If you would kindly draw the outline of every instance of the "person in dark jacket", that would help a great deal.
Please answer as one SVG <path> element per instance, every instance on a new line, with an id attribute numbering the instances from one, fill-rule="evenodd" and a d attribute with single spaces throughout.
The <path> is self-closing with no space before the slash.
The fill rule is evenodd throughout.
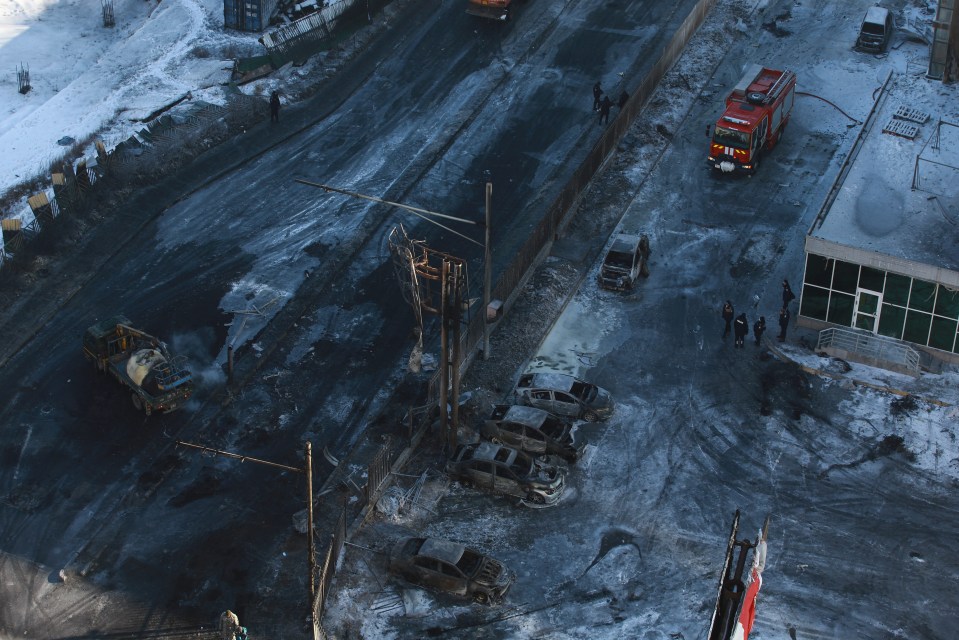
<path id="1" fill-rule="evenodd" d="M 741 313 L 736 319 L 734 323 L 735 344 L 733 345 L 737 348 L 744 348 L 744 339 L 749 331 L 749 325 L 745 313 Z"/>
<path id="2" fill-rule="evenodd" d="M 734 317 L 734 309 L 731 301 L 727 300 L 722 308 L 721 314 L 725 324 L 723 335 L 724 339 L 730 331 L 732 321 Z"/>
<path id="3" fill-rule="evenodd" d="M 596 82 L 593 88 L 594 103 L 593 104 L 593 111 L 597 111 L 600 106 L 602 95 L 602 91 L 600 82 Z"/>
<path id="4" fill-rule="evenodd" d="M 604 96 L 600 104 L 600 120 L 599 124 L 601 125 L 608 122 L 610 110 L 612 103 L 608 96 Z"/>
<path id="5" fill-rule="evenodd" d="M 621 93 L 618 99 L 618 107 L 621 111 L 629 99 L 629 95 L 624 88 Z"/>
<path id="6" fill-rule="evenodd" d="M 759 346 L 761 343 L 762 336 L 766 328 L 766 324 L 764 316 L 762 316 L 753 324 L 753 330 L 755 341 L 756 346 Z"/>
<path id="7" fill-rule="evenodd" d="M 783 288 L 782 296 L 783 300 L 783 307 L 788 308 L 789 303 L 796 297 L 791 288 L 788 282 L 788 280 L 784 279 L 782 284 Z"/>
<path id="8" fill-rule="evenodd" d="M 780 333 L 777 339 L 781 342 L 785 341 L 786 337 L 786 333 L 790 317 L 790 313 L 787 307 L 784 306 L 781 310 L 779 315 L 779 319 Z"/>
<path id="9" fill-rule="evenodd" d="M 280 100 L 278 92 L 274 90 L 271 94 L 270 99 L 270 106 L 271 122 L 278 122 L 279 118 Z"/>

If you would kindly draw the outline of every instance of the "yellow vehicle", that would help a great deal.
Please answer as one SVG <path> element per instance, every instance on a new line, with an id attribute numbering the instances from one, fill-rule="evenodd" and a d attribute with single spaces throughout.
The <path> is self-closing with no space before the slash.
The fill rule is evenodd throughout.
<path id="1" fill-rule="evenodd" d="M 115 316 L 89 327 L 83 337 L 83 353 L 95 366 L 96 370 L 102 373 L 108 373 L 120 383 L 132 391 L 131 399 L 135 408 L 150 415 L 154 412 L 171 412 L 182 406 L 191 397 L 193 389 L 192 376 L 183 357 L 170 355 L 165 344 L 156 338 L 132 327 L 130 322 L 125 316 Z"/>

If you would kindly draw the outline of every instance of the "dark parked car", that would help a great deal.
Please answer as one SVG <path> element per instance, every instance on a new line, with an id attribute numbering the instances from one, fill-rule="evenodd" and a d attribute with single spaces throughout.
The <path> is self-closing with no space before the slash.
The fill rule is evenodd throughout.
<path id="1" fill-rule="evenodd" d="M 460 445 L 447 465 L 447 472 L 462 483 L 490 491 L 518 497 L 535 504 L 550 505 L 557 502 L 565 489 L 565 471 L 543 460 L 535 460 L 525 453 L 513 448 L 488 442 L 481 442 Z"/>
<path id="2" fill-rule="evenodd" d="M 460 596 L 470 597 L 477 602 L 487 604 L 499 602 L 515 580 L 515 575 L 500 562 L 492 558 L 458 543 L 440 539 L 414 537 L 402 540 L 392 547 L 389 562 L 389 572 L 417 585 Z"/>
<path id="3" fill-rule="evenodd" d="M 613 399 L 607 391 L 595 385 L 565 374 L 551 373 L 529 373 L 521 376 L 514 393 L 518 403 L 542 409 L 558 416 L 576 419 L 584 419 L 591 422 L 608 419 L 613 414 Z"/>
<path id="4" fill-rule="evenodd" d="M 859 34 L 856 41 L 856 48 L 860 50 L 875 53 L 884 52 L 888 46 L 893 28 L 892 16 L 886 8 L 874 6 L 868 9 L 861 24 Z"/>
<path id="5" fill-rule="evenodd" d="M 481 429 L 481 435 L 494 443 L 502 443 L 533 455 L 557 455 L 574 464 L 581 456 L 584 446 L 575 446 L 570 423 L 543 410 L 533 407 L 518 405 L 497 405 Z"/>
<path id="6" fill-rule="evenodd" d="M 647 276 L 648 272 L 646 267 L 649 251 L 648 239 L 644 236 L 624 234 L 617 234 L 607 252 L 600 269 L 599 280 L 600 286 L 607 289 L 624 291 L 632 288 L 635 281 L 640 275 Z"/>

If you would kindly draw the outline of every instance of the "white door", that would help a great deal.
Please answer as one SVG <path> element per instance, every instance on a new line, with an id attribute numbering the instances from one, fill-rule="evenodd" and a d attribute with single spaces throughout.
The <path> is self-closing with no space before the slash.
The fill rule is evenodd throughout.
<path id="1" fill-rule="evenodd" d="M 882 293 L 863 289 L 858 289 L 856 296 L 854 313 L 853 318 L 853 326 L 857 328 L 866 330 L 872 333 L 876 333 L 878 328 L 878 321 L 880 313 L 882 298 Z"/>

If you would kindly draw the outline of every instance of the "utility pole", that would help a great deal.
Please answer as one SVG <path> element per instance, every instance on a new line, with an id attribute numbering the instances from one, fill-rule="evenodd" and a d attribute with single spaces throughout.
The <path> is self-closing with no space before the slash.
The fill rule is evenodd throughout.
<path id="1" fill-rule="evenodd" d="M 316 572 L 314 541 L 313 508 L 311 441 L 305 442 L 304 466 L 300 468 L 243 455 L 182 441 L 176 440 L 175 445 L 196 449 L 201 451 L 239 460 L 243 462 L 251 462 L 297 473 L 302 473 L 306 475 L 307 497 L 308 569 L 309 573 L 308 584 L 308 604 L 310 615 L 311 627 L 315 627 L 317 621 L 313 619 L 315 611 L 314 606 L 316 586 L 315 578 Z"/>
<path id="2" fill-rule="evenodd" d="M 411 269 L 421 277 L 431 281 L 440 280 L 440 304 L 431 307 L 421 302 L 417 314 L 423 309 L 441 315 L 441 355 L 440 368 L 443 378 L 439 393 L 440 427 L 444 445 L 449 443 L 452 453 L 457 444 L 460 350 L 460 322 L 462 315 L 465 261 L 436 251 L 424 249 L 422 265 L 412 264 Z M 483 223 L 386 200 L 311 181 L 296 179 L 295 181 L 308 186 L 403 209 L 476 245 L 481 245 L 478 241 L 432 219 L 441 218 L 465 224 L 479 225 Z M 492 182 L 486 181 L 484 267 L 483 322 L 484 326 L 483 349 L 485 360 L 489 357 L 489 342 L 488 311 L 491 293 L 491 206 Z M 440 268 L 429 265 L 429 256 L 441 256 L 442 264 Z M 453 396 L 450 403 L 450 390 Z"/>
<path id="3" fill-rule="evenodd" d="M 462 312 L 462 272 L 463 266 L 459 264 L 451 264 L 452 268 L 448 285 L 449 291 L 446 297 L 448 304 L 444 309 L 443 319 L 444 325 L 448 323 L 452 331 L 451 342 L 451 368 L 449 372 L 449 383 L 452 389 L 452 426 L 450 434 L 450 454 L 454 453 L 458 444 L 460 366 L 461 316 Z"/>
<path id="4" fill-rule="evenodd" d="M 304 469 L 306 477 L 307 495 L 307 511 L 308 555 L 309 577 L 308 583 L 310 610 L 311 611 L 310 618 L 315 625 L 314 615 L 315 611 L 314 606 L 316 590 L 315 578 L 316 574 L 313 518 L 312 469 L 312 464 L 311 441 L 305 442 L 305 465 Z"/>
<path id="5" fill-rule="evenodd" d="M 440 306 L 441 316 L 441 347 L 440 370 L 442 374 L 439 391 L 440 417 L 440 430 L 444 446 L 448 441 L 448 433 L 449 421 L 448 417 L 449 363 L 448 338 L 448 327 L 447 316 L 449 287 L 448 286 L 450 262 L 444 259 L 441 268 L 441 302 Z M 453 450 L 449 449 L 451 454 Z"/>
<path id="6" fill-rule="evenodd" d="M 484 360 L 488 360 L 490 351 L 489 332 L 489 319 L 488 317 L 491 294 L 491 205 L 492 183 L 487 181 L 486 186 L 485 211 L 485 234 L 484 267 L 484 331 L 483 354 Z"/>

